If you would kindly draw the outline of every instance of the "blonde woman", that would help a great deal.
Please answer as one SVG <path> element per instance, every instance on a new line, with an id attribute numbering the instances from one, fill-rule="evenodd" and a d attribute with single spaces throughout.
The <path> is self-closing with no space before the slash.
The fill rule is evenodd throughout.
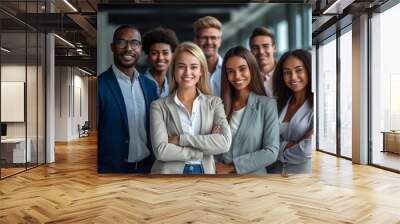
<path id="1" fill-rule="evenodd" d="M 193 43 L 189 42 L 184 42 L 177 47 L 170 66 L 170 77 L 169 96 L 155 101 L 151 104 L 150 115 L 150 134 L 156 160 L 152 168 L 152 174 L 215 174 L 215 164 L 213 155 L 228 152 L 231 142 L 231 132 L 226 117 L 221 99 L 210 94 L 208 83 L 208 74 L 207 63 L 204 55 L 199 47 Z"/>

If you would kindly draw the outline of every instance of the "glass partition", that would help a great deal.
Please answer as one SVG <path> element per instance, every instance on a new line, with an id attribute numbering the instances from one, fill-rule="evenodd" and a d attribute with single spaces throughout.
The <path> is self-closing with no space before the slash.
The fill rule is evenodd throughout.
<path id="1" fill-rule="evenodd" d="M 372 48 L 371 57 L 372 61 L 371 84 L 371 121 L 372 149 L 371 162 L 376 165 L 400 171 L 400 101 L 398 97 L 400 94 L 400 69 L 398 59 L 398 54 L 400 51 L 400 46 L 398 42 L 400 35 L 397 29 L 392 28 L 397 27 L 400 20 L 400 4 L 399 4 L 382 13 L 374 15 L 371 19 Z"/>
<path id="2" fill-rule="evenodd" d="M 7 1 L 1 6 L 7 6 L 10 10 L 14 10 L 16 14 L 6 14 L 0 11 L 0 40 L 1 52 L 0 61 L 1 103 L 0 107 L 1 115 L 1 135 L 2 133 L 0 148 L 0 178 L 4 178 L 11 175 L 21 172 L 45 162 L 45 60 L 46 56 L 45 49 L 45 35 L 35 28 L 26 23 L 26 12 L 31 13 L 38 13 L 43 11 L 44 1 Z"/>
<path id="3" fill-rule="evenodd" d="M 320 45 L 318 49 L 318 87 L 317 91 L 318 103 L 318 128 L 317 133 L 318 149 L 327 152 L 336 154 L 336 109 L 336 101 L 337 95 L 336 84 L 337 80 L 336 65 L 336 37 L 332 36 L 327 42 Z"/>
<path id="4" fill-rule="evenodd" d="M 345 30 L 340 37 L 340 145 L 340 154 L 345 157 L 352 158 L 352 37 L 351 26 Z"/>

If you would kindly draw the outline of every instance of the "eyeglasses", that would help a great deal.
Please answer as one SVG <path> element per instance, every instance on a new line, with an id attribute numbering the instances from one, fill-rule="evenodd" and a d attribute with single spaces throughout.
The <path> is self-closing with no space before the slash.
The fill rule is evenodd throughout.
<path id="1" fill-rule="evenodd" d="M 211 41 L 215 41 L 220 39 L 222 37 L 218 36 L 198 36 L 197 39 L 203 42 L 206 42 L 209 38 Z"/>
<path id="2" fill-rule="evenodd" d="M 134 49 L 138 49 L 141 45 L 142 44 L 141 41 L 137 40 L 114 40 L 112 44 L 118 48 L 125 48 L 129 45 L 128 44 Z"/>

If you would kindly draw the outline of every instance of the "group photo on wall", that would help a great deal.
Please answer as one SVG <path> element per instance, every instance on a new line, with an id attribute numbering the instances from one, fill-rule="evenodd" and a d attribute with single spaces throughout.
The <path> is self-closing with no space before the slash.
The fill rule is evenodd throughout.
<path id="1" fill-rule="evenodd" d="M 238 4 L 203 4 L 181 5 L 158 4 L 112 5 L 98 5 L 97 69 L 98 73 L 97 83 L 98 173 L 178 174 L 189 175 L 216 174 L 249 174 L 253 175 L 280 174 L 284 176 L 293 173 L 310 173 L 312 169 L 311 158 L 313 149 L 314 117 L 314 108 L 311 61 L 311 6 L 306 4 L 242 3 Z"/>

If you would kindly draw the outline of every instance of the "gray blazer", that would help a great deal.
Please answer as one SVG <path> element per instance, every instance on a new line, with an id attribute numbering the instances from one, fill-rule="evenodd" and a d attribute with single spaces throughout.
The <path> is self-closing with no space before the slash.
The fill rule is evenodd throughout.
<path id="1" fill-rule="evenodd" d="M 276 161 L 279 149 L 279 127 L 277 107 L 276 101 L 272 98 L 265 96 L 261 96 L 254 93 L 250 92 L 247 105 L 237 131 L 232 142 L 231 148 L 233 157 L 233 163 L 238 174 L 252 173 L 253 174 L 266 174 L 266 167 Z"/>
<path id="2" fill-rule="evenodd" d="M 311 129 L 312 129 L 314 124 L 313 119 L 313 107 L 309 105 L 309 100 L 306 100 L 303 104 L 295 113 L 288 124 L 288 128 L 286 133 L 282 133 L 280 137 L 280 149 L 279 160 L 291 164 L 301 164 L 306 162 L 311 159 L 312 149 L 312 138 L 303 139 L 304 135 Z M 278 120 L 283 121 L 286 114 L 287 109 L 290 98 L 288 102 L 283 109 Z M 285 150 L 284 149 L 288 141 L 298 141 L 301 140 L 299 143 Z"/>
<path id="3" fill-rule="evenodd" d="M 226 152 L 228 151 L 231 143 L 231 132 L 226 117 L 221 99 L 217 97 L 208 95 L 202 95 L 201 107 L 201 124 L 200 135 L 189 135 L 183 134 L 181 123 L 174 99 L 175 93 L 155 101 L 151 104 L 150 115 L 150 132 L 151 140 L 156 160 L 152 168 L 151 174 L 182 174 L 184 169 L 185 161 L 192 160 L 202 160 L 205 174 L 215 174 L 215 164 L 213 155 Z M 176 136 L 180 135 L 180 140 L 179 145 L 169 144 L 168 137 Z M 220 134 L 211 134 L 212 127 L 217 124 L 221 126 Z"/>

